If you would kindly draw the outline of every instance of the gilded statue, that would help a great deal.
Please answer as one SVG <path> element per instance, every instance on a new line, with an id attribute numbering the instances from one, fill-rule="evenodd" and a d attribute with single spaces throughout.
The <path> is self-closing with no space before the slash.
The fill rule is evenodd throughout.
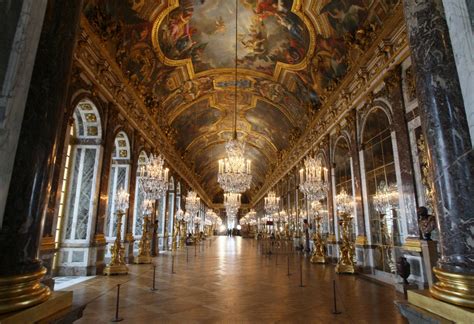
<path id="1" fill-rule="evenodd" d="M 420 235 L 420 239 L 426 240 L 428 241 L 432 240 L 431 237 L 431 233 L 435 230 L 436 226 L 436 220 L 434 216 L 429 214 L 427 208 L 423 206 L 422 206 L 417 209 L 418 222 Z"/>

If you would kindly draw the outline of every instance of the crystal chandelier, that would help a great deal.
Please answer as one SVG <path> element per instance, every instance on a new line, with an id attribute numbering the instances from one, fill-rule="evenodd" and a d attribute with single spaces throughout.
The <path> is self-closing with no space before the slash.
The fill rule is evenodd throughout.
<path id="1" fill-rule="evenodd" d="M 224 194 L 224 206 L 227 208 L 238 210 L 240 208 L 241 202 L 241 194 L 239 193 L 228 192 Z"/>
<path id="2" fill-rule="evenodd" d="M 383 214 L 397 206 L 398 200 L 398 189 L 396 184 L 387 185 L 386 181 L 381 181 L 379 185 L 376 190 L 376 194 L 373 197 L 373 201 L 375 209 L 380 213 Z"/>
<path id="3" fill-rule="evenodd" d="M 168 179 L 169 169 L 164 167 L 164 158 L 160 155 L 155 157 L 152 153 L 146 164 L 141 166 L 138 172 L 139 176 L 139 184 L 142 190 L 145 194 L 148 199 L 158 199 L 162 197 L 166 192 L 168 188 Z"/>
<path id="4" fill-rule="evenodd" d="M 264 208 L 267 215 L 272 215 L 277 212 L 279 211 L 279 205 L 280 197 L 277 197 L 274 191 L 270 191 L 267 196 L 267 197 L 264 198 Z"/>
<path id="5" fill-rule="evenodd" d="M 186 212 L 187 212 L 192 216 L 198 213 L 200 206 L 200 199 L 197 195 L 197 193 L 193 191 L 189 191 L 187 196 L 186 197 L 185 202 L 185 206 Z"/>
<path id="6" fill-rule="evenodd" d="M 250 188 L 252 178 L 251 173 L 251 161 L 245 158 L 245 143 L 237 141 L 237 98 L 238 70 L 237 66 L 238 62 L 237 52 L 238 48 L 238 31 L 237 27 L 238 19 L 238 1 L 236 1 L 235 34 L 235 61 L 234 72 L 235 76 L 234 93 L 233 129 L 233 138 L 227 142 L 225 146 L 227 157 L 218 161 L 219 168 L 218 171 L 218 182 L 223 190 L 225 192 L 240 193 L 244 192 Z"/>
<path id="7" fill-rule="evenodd" d="M 304 162 L 304 169 L 300 169 L 300 183 L 299 188 L 301 192 L 303 192 L 307 199 L 311 201 L 315 200 L 319 200 L 325 198 L 328 189 L 327 174 L 327 169 L 323 168 L 320 159 L 316 159 L 313 157 L 307 157 Z"/>

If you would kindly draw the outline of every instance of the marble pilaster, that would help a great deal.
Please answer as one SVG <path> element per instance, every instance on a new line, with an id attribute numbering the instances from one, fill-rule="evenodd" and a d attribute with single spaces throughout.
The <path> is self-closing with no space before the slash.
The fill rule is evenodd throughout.
<path id="1" fill-rule="evenodd" d="M 52 177 L 52 167 L 57 161 L 57 147 L 62 126 L 64 111 L 72 65 L 73 50 L 75 46 L 80 12 L 82 1 L 49 1 L 47 6 L 29 90 L 12 173 L 12 180 L 8 193 L 2 227 L 0 231 L 0 267 L 0 312 L 27 307 L 45 300 L 50 294 L 42 285 L 35 284 L 46 272 L 40 261 L 37 257 L 43 225 L 43 217 L 48 200 Z M 9 288 L 17 293 L 16 280 L 22 281 L 29 277 L 34 278 L 32 282 L 25 283 L 26 286 L 34 284 L 29 292 L 18 300 L 9 302 Z"/>
<path id="2" fill-rule="evenodd" d="M 463 306 L 474 307 L 474 239 L 472 230 L 474 217 L 472 202 L 474 195 L 474 155 L 467 120 L 443 6 L 441 0 L 432 0 L 418 1 L 404 0 L 405 15 L 416 80 L 416 88 L 419 101 L 421 124 L 428 146 L 435 192 L 435 208 L 440 234 L 440 244 L 441 256 L 434 274 L 441 280 L 430 289 L 434 297 Z"/>
<path id="3" fill-rule="evenodd" d="M 418 240 L 419 236 L 418 223 L 416 211 L 416 199 L 415 178 L 413 172 L 413 167 L 409 149 L 410 145 L 409 133 L 407 121 L 405 117 L 405 110 L 403 99 L 403 90 L 401 84 L 401 69 L 398 68 L 390 72 L 385 80 L 389 99 L 392 109 L 392 118 L 391 129 L 395 132 L 399 165 L 400 169 L 400 183 L 402 195 L 403 203 L 401 207 L 405 209 L 402 213 L 405 215 L 407 227 L 407 236 Z"/>

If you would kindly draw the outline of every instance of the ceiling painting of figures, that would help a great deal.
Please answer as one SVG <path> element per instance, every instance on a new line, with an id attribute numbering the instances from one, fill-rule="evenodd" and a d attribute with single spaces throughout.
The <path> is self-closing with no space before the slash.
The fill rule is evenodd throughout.
<path id="1" fill-rule="evenodd" d="M 157 32 L 153 35 L 158 50 L 169 63 L 178 65 L 179 61 L 190 60 L 194 73 L 198 73 L 214 69 L 234 68 L 236 63 L 235 57 L 237 54 L 237 64 L 238 68 L 272 75 L 278 62 L 290 65 L 301 63 L 310 47 L 310 39 L 308 30 L 302 19 L 292 11 L 293 0 L 239 0 L 235 1 L 223 0 L 206 1 L 198 0 L 180 0 L 175 3 L 176 8 L 164 13 L 157 21 Z"/>
<path id="2" fill-rule="evenodd" d="M 221 193 L 217 183 L 217 160 L 225 156 L 224 143 L 232 135 L 234 100 L 238 101 L 238 119 L 237 128 L 240 139 L 245 142 L 254 165 L 254 188 L 247 193 L 249 199 L 291 146 L 306 130 L 307 126 L 330 94 L 358 62 L 370 38 L 388 18 L 400 0 L 84 0 L 83 23 L 96 34 L 125 77 L 132 85 L 149 110 L 149 116 L 165 129 L 175 149 L 192 170 L 201 176 L 202 185 L 212 198 Z M 238 70 L 236 76 L 234 71 L 236 49 Z M 237 36 L 236 31 L 236 2 L 238 7 Z M 237 86 L 237 96 L 233 95 Z"/>

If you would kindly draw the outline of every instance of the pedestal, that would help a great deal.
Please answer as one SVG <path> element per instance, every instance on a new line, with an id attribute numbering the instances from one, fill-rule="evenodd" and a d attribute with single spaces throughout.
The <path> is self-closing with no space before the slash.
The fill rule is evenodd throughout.
<path id="1" fill-rule="evenodd" d="M 405 308 L 401 310 L 402 314 L 410 320 L 410 323 L 456 323 L 463 324 L 474 323 L 474 312 L 472 309 L 461 307 L 447 303 L 431 297 L 430 293 L 426 290 L 408 291 L 408 303 L 404 305 L 397 304 L 399 308 Z"/>
<path id="2" fill-rule="evenodd" d="M 35 306 L 21 311 L 10 313 L 0 316 L 0 324 L 6 324 L 31 323 L 49 323 L 51 319 L 56 318 L 55 314 L 59 313 L 72 305 L 73 292 L 69 291 L 61 291 L 59 292 L 54 292 L 50 299 L 41 304 Z"/>
<path id="3" fill-rule="evenodd" d="M 424 267 L 426 278 L 429 288 L 432 287 L 436 279 L 434 276 L 432 269 L 436 265 L 438 260 L 437 243 L 436 241 L 422 241 L 421 244 L 422 252 Z"/>

